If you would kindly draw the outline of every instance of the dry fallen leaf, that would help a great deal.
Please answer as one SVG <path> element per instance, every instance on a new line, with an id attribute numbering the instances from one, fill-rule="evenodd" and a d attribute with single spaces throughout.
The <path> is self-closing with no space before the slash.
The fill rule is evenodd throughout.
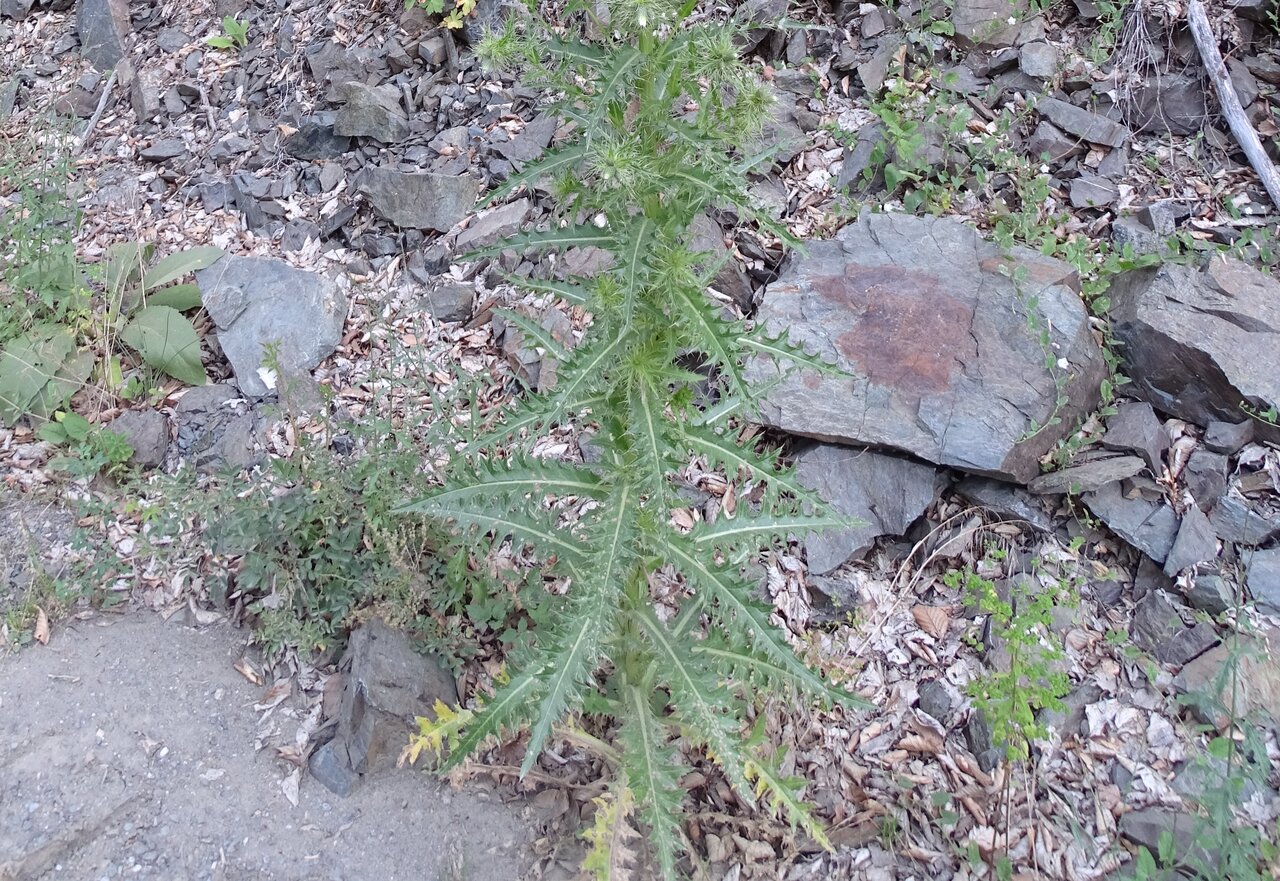
<path id="1" fill-rule="evenodd" d="M 251 665 L 247 658 L 242 657 L 233 664 L 235 670 L 256 686 L 263 685 L 263 680 L 262 675 Z"/>
<path id="2" fill-rule="evenodd" d="M 949 628 L 950 616 L 943 608 L 934 606 L 918 605 L 913 607 L 912 612 L 914 619 L 921 630 L 937 639 L 944 638 Z"/>
<path id="3" fill-rule="evenodd" d="M 33 635 L 35 639 L 43 645 L 47 645 L 50 638 L 50 626 L 48 618 L 45 612 L 42 608 L 37 607 L 37 615 Z"/>

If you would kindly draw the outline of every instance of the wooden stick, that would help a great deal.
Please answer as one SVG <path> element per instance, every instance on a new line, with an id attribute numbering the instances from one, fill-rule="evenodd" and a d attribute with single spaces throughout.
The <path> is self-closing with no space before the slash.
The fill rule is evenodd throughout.
<path id="1" fill-rule="evenodd" d="M 78 143 L 73 151 L 73 155 L 78 155 L 84 148 L 104 112 L 117 80 L 117 71 L 113 69 L 108 78 L 94 113 L 89 120 L 83 133 L 80 137 Z"/>
<path id="2" fill-rule="evenodd" d="M 1187 13 L 1191 34 L 1215 88 L 1223 112 L 1236 139 L 1259 178 L 1276 208 L 1280 209 L 1280 175 L 1266 153 L 1256 132 L 1247 117 L 1230 78 L 1205 12 L 1201 0 L 1188 0 Z"/>

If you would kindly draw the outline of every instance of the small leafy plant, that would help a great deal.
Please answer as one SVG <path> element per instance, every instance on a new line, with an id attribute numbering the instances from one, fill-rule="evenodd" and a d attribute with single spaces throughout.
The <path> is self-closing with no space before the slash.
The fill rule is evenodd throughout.
<path id="1" fill-rule="evenodd" d="M 748 387 L 743 364 L 749 358 L 830 369 L 766 330 L 727 320 L 704 292 L 719 267 L 697 270 L 706 257 L 689 251 L 687 228 L 709 206 L 729 207 L 789 241 L 787 233 L 756 210 L 746 191 L 746 172 L 773 152 L 754 142 L 773 98 L 761 78 L 739 60 L 735 27 L 685 22 L 693 3 L 656 2 L 618 8 L 596 46 L 543 31 L 518 33 L 512 25 L 480 46 L 490 64 L 517 64 L 563 97 L 555 110 L 574 125 L 574 139 L 507 182 L 490 200 L 549 178 L 560 209 L 549 228 L 513 237 L 476 256 L 512 249 L 600 248 L 612 256 L 612 266 L 593 277 L 521 283 L 583 308 L 593 317 L 585 338 L 561 363 L 554 388 L 516 403 L 498 426 L 473 424 L 437 488 L 406 506 L 403 512 L 450 524 L 479 547 L 510 541 L 539 551 L 554 590 L 533 586 L 544 623 L 512 656 L 510 672 L 474 711 L 442 708 L 435 719 L 425 719 L 405 755 L 448 752 L 441 770 L 454 768 L 494 739 L 527 730 L 522 772 L 533 769 L 547 743 L 573 713 L 591 712 L 616 739 L 617 775 L 600 813 L 611 834 L 595 828 L 589 866 L 625 867 L 636 827 L 663 877 L 673 878 L 685 843 L 681 821 L 681 749 L 697 748 L 710 758 L 744 802 L 780 811 L 824 847 L 828 839 L 802 796 L 803 781 L 786 778 L 764 745 L 762 730 L 747 736 L 749 709 L 766 697 L 792 695 L 822 704 L 859 702 L 805 665 L 770 618 L 773 609 L 757 600 L 755 564 L 761 549 L 795 534 L 846 524 L 780 465 L 778 453 L 739 441 L 740 417 L 751 412 L 759 390 Z M 670 476 L 693 456 L 723 470 L 741 502 L 715 520 L 683 529 L 672 516 L 681 507 Z M 588 467 L 537 457 L 533 445 L 549 428 L 575 420 L 596 424 L 600 462 Z"/>
<path id="2" fill-rule="evenodd" d="M 49 466 L 68 473 L 75 477 L 91 477 L 103 472 L 110 475 L 119 472 L 135 452 L 126 439 L 117 433 L 94 424 L 76 413 L 59 412 L 36 432 L 41 439 L 67 448 L 67 455 L 54 458 Z"/>
<path id="3" fill-rule="evenodd" d="M 221 20 L 222 34 L 207 37 L 205 42 L 214 48 L 226 50 L 246 48 L 248 44 L 247 25 L 239 21 L 233 16 L 227 15 Z"/>
<path id="4" fill-rule="evenodd" d="M 477 0 L 453 0 L 447 14 L 445 10 L 445 0 L 405 0 L 405 8 L 411 8 L 415 6 L 423 8 L 429 15 L 441 15 L 441 25 L 452 30 L 461 29 L 464 25 L 466 17 L 473 14 Z"/>
<path id="5" fill-rule="evenodd" d="M 42 420 L 64 407 L 100 363 L 107 386 L 119 390 L 124 384 L 120 359 L 112 354 L 117 339 L 136 352 L 145 364 L 191 385 L 201 385 L 207 380 L 200 358 L 199 339 L 192 323 L 180 313 L 201 306 L 197 285 L 176 283 L 181 277 L 216 262 L 224 252 L 213 247 L 199 247 L 180 252 L 149 265 L 154 246 L 131 242 L 111 247 L 105 261 L 93 269 L 97 281 L 106 293 L 97 313 L 86 310 L 70 327 L 52 320 L 42 321 L 8 342 L 0 356 L 0 420 L 10 425 L 26 414 Z"/>

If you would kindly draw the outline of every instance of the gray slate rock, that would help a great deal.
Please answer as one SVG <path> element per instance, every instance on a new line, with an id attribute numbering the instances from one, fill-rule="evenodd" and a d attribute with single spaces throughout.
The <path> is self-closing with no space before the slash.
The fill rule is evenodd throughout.
<path id="1" fill-rule="evenodd" d="M 1280 613 L 1280 548 L 1270 548 L 1263 550 L 1257 550 L 1246 556 L 1248 566 L 1246 580 L 1246 585 L 1250 594 L 1263 610 L 1273 614 Z"/>
<path id="2" fill-rule="evenodd" d="M 307 372 L 331 354 L 339 343 L 347 312 L 347 300 L 334 281 L 322 275 L 294 268 L 279 259 L 227 256 L 210 268 L 195 273 L 204 306 L 216 324 L 219 343 L 231 364 L 239 387 L 248 395 L 262 396 L 271 391 L 258 372 L 264 365 L 264 347 L 277 343 L 280 368 L 288 376 Z"/>
<path id="3" fill-rule="evenodd" d="M 710 255 L 710 262 L 714 263 L 724 258 L 721 267 L 712 284 L 714 288 L 731 299 L 745 314 L 753 305 L 754 290 L 750 280 L 742 266 L 726 245 L 721 227 L 703 212 L 695 218 L 688 230 L 690 250 L 696 253 L 704 252 Z"/>
<path id="4" fill-rule="evenodd" d="M 951 11 L 950 20 L 955 29 L 955 35 L 962 46 L 986 49 L 995 49 L 1011 46 L 1016 42 L 1027 7 L 1025 0 L 957 0 Z"/>
<path id="5" fill-rule="evenodd" d="M 1199 563 L 1213 560 L 1217 555 L 1217 538 L 1207 516 L 1196 505 L 1190 505 L 1183 515 L 1177 535 L 1164 564 L 1164 572 L 1172 578 L 1184 570 Z"/>
<path id="6" fill-rule="evenodd" d="M 1028 157 L 1038 160 L 1047 155 L 1049 163 L 1057 163 L 1086 152 L 1088 147 L 1078 136 L 1070 136 L 1047 120 L 1042 119 L 1028 139 L 1026 145 Z"/>
<path id="7" fill-rule="evenodd" d="M 1121 836 L 1136 845 L 1145 847 L 1152 856 L 1160 854 L 1162 841 L 1170 837 L 1173 844 L 1173 858 L 1176 865 L 1200 865 L 1208 868 L 1216 863 L 1216 858 L 1196 842 L 1196 834 L 1203 822 L 1198 816 L 1156 807 L 1150 807 L 1125 813 L 1119 818 L 1118 829 Z"/>
<path id="8" fill-rule="evenodd" d="M 845 530 L 828 530 L 805 537 L 809 571 L 818 575 L 826 574 L 852 558 L 866 552 L 881 535 L 902 535 L 933 500 L 940 488 L 940 473 L 932 467 L 875 451 L 828 445 L 818 445 L 797 455 L 797 479 L 823 497 L 840 513 L 863 521 L 866 525 Z"/>
<path id="9" fill-rule="evenodd" d="M 1118 456 L 1095 460 L 1041 475 L 1030 482 L 1027 487 L 1030 492 L 1037 495 L 1091 492 L 1137 474 L 1147 467 L 1142 459 L 1134 456 Z"/>
<path id="10" fill-rule="evenodd" d="M 1240 645 L 1221 643 L 1188 663 L 1175 678 L 1173 684 L 1178 693 L 1216 699 L 1222 707 L 1235 704 L 1239 718 L 1249 718 L 1256 714 L 1267 718 L 1274 728 L 1280 721 L 1280 638 L 1280 629 L 1272 628 L 1263 633 L 1261 639 L 1243 638 Z M 1220 711 L 1200 700 L 1189 705 L 1203 721 L 1225 728 L 1226 718 L 1213 718 Z M 1224 683 L 1221 676 L 1224 666 L 1229 663 L 1238 664 L 1233 695 L 1229 690 L 1233 684 L 1229 679 Z"/>
<path id="11" fill-rule="evenodd" d="M 175 408 L 177 431 L 176 443 L 179 455 L 190 460 L 196 469 L 211 472 L 229 468 L 238 470 L 254 466 L 265 458 L 265 425 L 252 410 L 239 391 L 229 384 L 213 384 L 190 389 L 184 393 Z"/>
<path id="12" fill-rule="evenodd" d="M 1060 61 L 1059 55 L 1056 48 L 1043 41 L 1033 41 L 1025 44 L 1021 47 L 1018 61 L 1020 70 L 1028 76 L 1039 79 L 1047 79 L 1054 76 L 1057 72 Z"/>
<path id="13" fill-rule="evenodd" d="M 353 632 L 339 666 L 343 684 L 336 714 L 337 723 L 334 738 L 314 752 L 309 768 L 317 779 L 337 794 L 345 796 L 358 784 L 359 776 L 393 766 L 414 726 L 416 716 L 428 715 L 437 700 L 452 705 L 458 700 L 454 678 L 438 659 L 417 654 L 406 636 L 375 618 Z"/>
<path id="14" fill-rule="evenodd" d="M 126 49 L 125 40 L 132 30 L 128 0 L 78 0 L 76 11 L 76 29 L 81 47 L 81 53 L 97 70 L 106 71 L 115 68 L 124 57 Z"/>
<path id="15" fill-rule="evenodd" d="M 333 120 L 326 121 L 323 117 L 308 117 L 301 122 L 295 131 L 283 140 L 282 147 L 287 154 L 297 159 L 306 160 L 320 160 L 337 158 L 350 150 L 350 137 L 335 134 Z M 336 116 L 331 113 L 326 116 Z"/>
<path id="16" fill-rule="evenodd" d="M 1206 102 L 1207 84 L 1193 75 L 1164 73 L 1148 77 L 1132 94 L 1133 107 L 1130 116 L 1138 131 L 1149 133 L 1166 133 L 1189 135 L 1199 132 L 1208 124 L 1208 112 Z"/>
<path id="17" fill-rule="evenodd" d="M 1219 421 L 1212 421 L 1205 427 L 1204 442 L 1206 448 L 1213 452 L 1232 456 L 1247 444 L 1253 441 L 1254 435 L 1254 427 L 1251 419 L 1236 423 Z"/>
<path id="18" fill-rule="evenodd" d="M 126 411 L 110 421 L 106 426 L 107 430 L 121 434 L 134 450 L 129 462 L 142 468 L 158 467 L 164 463 L 169 443 L 169 426 L 167 418 L 157 411 L 149 409 L 145 410 Z"/>
<path id="19" fill-rule="evenodd" d="M 1101 441 L 1102 447 L 1120 452 L 1130 452 L 1141 456 L 1154 473 L 1158 474 L 1163 462 L 1163 455 L 1169 445 L 1169 437 L 1150 404 L 1143 402 L 1126 402 L 1118 406 L 1116 414 L 1107 421 L 1106 431 Z"/>
<path id="20" fill-rule="evenodd" d="M 1216 616 L 1223 614 L 1235 605 L 1235 595 L 1229 584 L 1221 575 L 1214 573 L 1197 574 L 1184 594 L 1189 606 Z"/>
<path id="21" fill-rule="evenodd" d="M 139 155 L 142 159 L 152 162 L 161 162 L 184 155 L 187 151 L 184 142 L 179 138 L 173 138 L 159 140 L 139 150 Z"/>
<path id="22" fill-rule="evenodd" d="M 919 689 L 918 708 L 923 712 L 940 722 L 945 722 L 951 711 L 953 704 L 951 696 L 946 686 L 938 680 L 934 679 L 922 684 Z"/>
<path id="23" fill-rule="evenodd" d="M 1204 511 L 1211 511 L 1226 491 L 1229 463 L 1226 456 L 1203 449 L 1198 449 L 1190 457 L 1182 473 L 1182 478 L 1196 503 Z"/>
<path id="24" fill-rule="evenodd" d="M 1135 644 L 1164 664 L 1180 666 L 1209 649 L 1217 640 L 1216 632 L 1211 625 L 1200 621 L 1193 627 L 1188 628 L 1183 621 L 1177 605 L 1162 591 L 1151 591 L 1136 604 L 1132 623 L 1131 634 Z"/>
<path id="25" fill-rule="evenodd" d="M 1069 197 L 1073 207 L 1082 209 L 1087 208 L 1106 208 L 1115 203 L 1119 196 L 1119 190 L 1115 182 L 1104 177 L 1083 171 L 1079 176 L 1071 181 L 1069 189 Z"/>
<path id="26" fill-rule="evenodd" d="M 1023 520 L 1044 531 L 1048 531 L 1051 526 L 1050 517 L 1036 498 L 1017 486 L 1004 482 L 976 476 L 966 476 L 955 488 L 956 493 L 1005 519 Z"/>
<path id="27" fill-rule="evenodd" d="M 1210 521 L 1218 537 L 1224 541 L 1251 547 L 1263 545 L 1280 536 L 1280 521 L 1269 519 L 1259 514 L 1245 501 L 1235 496 L 1224 495 L 1210 513 Z"/>
<path id="28" fill-rule="evenodd" d="M 509 203 L 493 208 L 476 217 L 466 228 L 458 234 L 456 242 L 457 251 L 464 254 L 471 250 L 490 245 L 501 239 L 506 238 L 516 233 L 528 218 L 531 210 L 531 204 L 528 198 L 522 198 Z"/>
<path id="29" fill-rule="evenodd" d="M 374 208 L 382 217 L 401 228 L 425 229 L 446 232 L 465 218 L 473 209 L 480 186 L 478 181 L 468 175 L 442 175 L 427 173 L 404 173 L 385 168 L 375 168 L 365 171 L 358 187 L 368 198 Z"/>
<path id="30" fill-rule="evenodd" d="M 370 86 L 358 81 L 343 83 L 339 88 L 344 104 L 334 117 L 333 132 L 337 137 L 369 137 L 387 144 L 395 143 L 407 138 L 410 132 L 409 122 L 401 107 L 399 90 L 392 85 Z"/>
<path id="31" fill-rule="evenodd" d="M 0 18 L 10 18 L 16 21 L 20 21 L 26 18 L 35 4 L 35 0 L 0 0 Z"/>
<path id="32" fill-rule="evenodd" d="M 843 378 L 795 372 L 769 393 L 761 408 L 765 424 L 824 441 L 895 448 L 931 462 L 1012 481 L 1027 481 L 1040 471 L 1038 461 L 1096 402 L 1105 367 L 1077 291 L 1078 277 L 1071 267 L 1021 247 L 1007 254 L 958 221 L 896 214 L 865 214 L 831 240 L 810 243 L 807 257 L 794 259 L 766 290 L 758 315 L 773 332 L 788 331 L 791 340 L 844 370 Z M 1049 328 L 1055 353 L 1067 361 L 1069 374 L 1061 391 L 1045 366 L 1044 350 L 1036 334 L 1027 331 L 1023 303 L 1036 296 L 1042 325 Z M 773 365 L 757 360 L 748 365 L 748 380 L 762 384 L 777 375 Z M 1008 276 L 1009 261 L 1027 270 L 1020 293 Z M 1031 425 L 1046 426 L 1056 414 L 1061 422 L 1033 433 Z M 1059 390 L 1069 403 L 1058 412 Z"/>
<path id="33" fill-rule="evenodd" d="M 538 158 L 548 146 L 558 127 L 558 120 L 553 116 L 544 114 L 530 122 L 520 133 L 510 140 L 497 144 L 496 149 L 504 158 L 517 162 L 528 162 Z"/>
<path id="34" fill-rule="evenodd" d="M 1129 131 L 1123 126 L 1113 121 L 1057 98 L 1046 97 L 1038 100 L 1035 105 L 1036 111 L 1064 131 L 1077 136 L 1088 142 L 1116 148 L 1124 144 L 1129 136 Z"/>
<path id="35" fill-rule="evenodd" d="M 1141 497 L 1129 498 L 1124 495 L 1119 484 L 1112 483 L 1082 497 L 1083 501 L 1112 531 L 1156 562 L 1163 564 L 1175 540 L 1179 525 L 1177 516 L 1171 507 L 1161 502 L 1153 502 Z"/>
<path id="36" fill-rule="evenodd" d="M 281 237 L 280 246 L 283 251 L 297 251 L 305 247 L 307 240 L 320 240 L 321 232 L 319 225 L 310 220 L 300 219 L 288 222 L 285 226 Z"/>
<path id="37" fill-rule="evenodd" d="M 1280 283 L 1236 259 L 1213 257 L 1204 270 L 1167 262 L 1159 268 L 1128 272 L 1111 284 L 1113 331 L 1121 344 L 1125 373 L 1133 380 L 1133 392 L 1161 411 L 1203 426 L 1212 421 L 1236 421 L 1245 402 L 1264 410 L 1280 404 Z M 1258 427 L 1258 435 L 1270 439 L 1277 435 L 1276 429 Z"/>
<path id="38" fill-rule="evenodd" d="M 457 322 L 469 320 L 473 312 L 475 293 L 473 286 L 458 283 L 440 285 L 425 296 L 421 302 L 426 311 L 438 321 L 445 322 Z"/>

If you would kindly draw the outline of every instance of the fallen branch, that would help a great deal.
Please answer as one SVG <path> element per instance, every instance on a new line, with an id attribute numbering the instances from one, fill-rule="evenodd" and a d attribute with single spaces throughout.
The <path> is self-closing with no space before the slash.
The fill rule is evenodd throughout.
<path id="1" fill-rule="evenodd" d="M 94 112 L 87 123 L 86 127 L 73 151 L 73 155 L 78 155 L 86 146 L 108 103 L 117 80 L 117 72 L 113 68 L 107 80 Z"/>
<path id="2" fill-rule="evenodd" d="M 1280 210 L 1280 176 L 1267 155 L 1256 132 L 1247 117 L 1230 78 L 1205 12 L 1201 0 L 1188 0 L 1187 15 L 1191 34 L 1215 88 L 1223 113 L 1237 142 L 1251 165 L 1260 178 L 1273 204 Z"/>

